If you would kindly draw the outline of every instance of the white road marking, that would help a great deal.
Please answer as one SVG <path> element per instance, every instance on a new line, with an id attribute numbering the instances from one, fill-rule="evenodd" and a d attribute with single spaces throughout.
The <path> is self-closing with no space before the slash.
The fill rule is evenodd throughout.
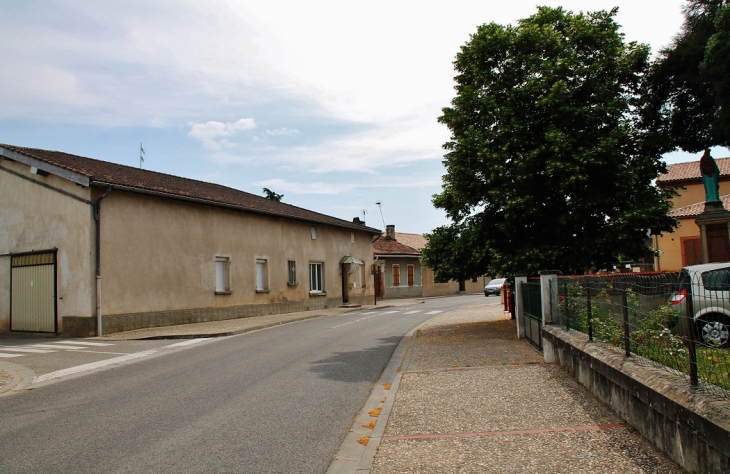
<path id="1" fill-rule="evenodd" d="M 64 350 L 83 349 L 87 349 L 87 347 L 77 346 L 61 346 L 46 344 L 31 344 L 33 345 L 23 346 L 25 347 L 34 348 L 47 349 Z"/>
<path id="2" fill-rule="evenodd" d="M 396 313 L 400 312 L 397 310 L 393 310 L 395 311 L 389 311 L 381 313 L 382 315 Z"/>
<path id="3" fill-rule="evenodd" d="M 421 310 L 413 310 L 415 311 L 411 311 L 403 313 L 403 314 L 407 315 L 414 314 L 421 312 Z"/>
<path id="4" fill-rule="evenodd" d="M 25 354 L 14 354 L 0 353 L 0 358 L 10 358 L 23 356 Z"/>
<path id="5" fill-rule="evenodd" d="M 5 346 L 0 348 L 1 350 L 6 351 L 26 353 L 51 353 L 56 351 L 54 350 L 40 349 L 36 349 L 24 347 L 11 347 Z"/>
<path id="6" fill-rule="evenodd" d="M 114 345 L 113 343 L 88 342 L 86 341 L 59 341 L 54 343 L 57 344 L 77 345 L 86 346 L 93 346 L 102 347 Z"/>
<path id="7" fill-rule="evenodd" d="M 374 314 L 377 312 L 373 311 L 368 312 L 361 313 L 359 314 L 366 315 Z"/>
<path id="8" fill-rule="evenodd" d="M 34 379 L 33 384 L 42 382 L 56 378 L 78 373 L 92 370 L 114 364 L 149 356 L 156 353 L 158 351 L 154 349 L 141 352 L 134 353 L 114 358 L 64 369 L 39 376 Z"/>
<path id="9" fill-rule="evenodd" d="M 433 311 L 425 313 L 427 315 L 433 315 L 438 314 L 444 311 L 440 310 L 435 310 L 437 311 Z"/>
<path id="10" fill-rule="evenodd" d="M 163 346 L 167 348 L 176 347 L 186 346 L 189 345 L 194 344 L 208 340 L 209 338 L 193 338 L 195 339 L 191 339 L 176 343 L 165 346 Z"/>
<path id="11" fill-rule="evenodd" d="M 331 329 L 334 329 L 346 326 L 351 324 L 370 319 L 374 318 L 378 316 L 378 314 L 373 315 L 355 320 L 345 323 L 331 327 Z"/>

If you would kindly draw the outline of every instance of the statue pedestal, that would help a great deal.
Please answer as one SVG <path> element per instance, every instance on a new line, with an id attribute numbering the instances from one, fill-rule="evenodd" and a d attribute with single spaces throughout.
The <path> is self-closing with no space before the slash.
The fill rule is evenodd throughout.
<path id="1" fill-rule="evenodd" d="M 730 261 L 730 211 L 724 209 L 722 202 L 705 202 L 705 210 L 695 221 L 700 230 L 702 249 L 702 263 L 709 263 Z"/>

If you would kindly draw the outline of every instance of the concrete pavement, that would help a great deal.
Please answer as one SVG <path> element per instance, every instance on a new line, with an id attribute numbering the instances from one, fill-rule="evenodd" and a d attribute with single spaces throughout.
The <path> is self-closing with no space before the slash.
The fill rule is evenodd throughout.
<path id="1" fill-rule="evenodd" d="M 556 473 L 560 472 L 641 473 L 674 473 L 682 470 L 626 425 L 606 406 L 589 393 L 558 365 L 545 364 L 541 353 L 527 342 L 516 338 L 514 322 L 505 319 L 499 305 L 485 304 L 436 316 L 406 338 L 364 409 L 353 424 L 352 430 L 329 469 L 328 473 L 399 473 L 492 472 Z"/>

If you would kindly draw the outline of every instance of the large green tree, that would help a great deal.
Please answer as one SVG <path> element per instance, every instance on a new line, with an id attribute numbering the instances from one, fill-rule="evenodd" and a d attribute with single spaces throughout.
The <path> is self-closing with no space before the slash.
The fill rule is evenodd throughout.
<path id="1" fill-rule="evenodd" d="M 638 117 L 650 49 L 644 45 L 625 43 L 614 18 L 617 11 L 573 14 L 560 8 L 539 7 L 537 13 L 514 26 L 491 23 L 480 26 L 456 56 L 456 96 L 439 120 L 451 130 L 451 140 L 445 144 L 445 173 L 442 192 L 434 197 L 434 206 L 444 209 L 453 223 L 434 230 L 423 253 L 424 263 L 435 270 L 438 280 L 488 273 L 512 274 L 553 268 L 567 272 L 603 267 L 617 261 L 619 257 L 638 258 L 650 251 L 645 242 L 648 234 L 672 230 L 677 221 L 666 216 L 670 206 L 666 195 L 651 183 L 665 169 L 656 140 L 646 139 L 652 135 L 642 127 Z"/>
<path id="2" fill-rule="evenodd" d="M 652 66 L 649 76 L 646 106 L 643 115 L 648 125 L 657 131 L 657 137 L 670 149 L 678 147 L 688 152 L 698 152 L 715 145 L 730 146 L 730 5 L 728 0 L 689 0 L 684 10 L 685 20 L 682 28 L 670 46 L 661 51 L 657 60 Z"/>

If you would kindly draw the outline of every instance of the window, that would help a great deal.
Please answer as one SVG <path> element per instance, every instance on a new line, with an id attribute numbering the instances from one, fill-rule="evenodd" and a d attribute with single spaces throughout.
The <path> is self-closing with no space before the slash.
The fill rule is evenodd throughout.
<path id="1" fill-rule="evenodd" d="M 316 240 L 316 229 L 315 227 L 311 227 L 310 230 L 311 234 L 311 238 L 312 240 Z"/>
<path id="2" fill-rule="evenodd" d="M 720 269 L 714 270 L 702 273 L 702 279 L 705 290 L 714 291 L 730 291 L 730 268 L 722 268 Z"/>
<path id="3" fill-rule="evenodd" d="M 291 286 L 299 285 L 296 276 L 296 262 L 293 260 L 288 260 L 288 284 Z"/>
<path id="4" fill-rule="evenodd" d="M 263 259 L 256 259 L 256 292 L 268 291 L 267 260 Z"/>
<path id="5" fill-rule="evenodd" d="M 394 265 L 392 266 L 393 286 L 400 286 L 400 269 L 399 265 Z"/>
<path id="6" fill-rule="evenodd" d="M 408 264 L 407 269 L 408 286 L 414 286 L 414 265 L 409 265 Z"/>
<path id="7" fill-rule="evenodd" d="M 354 232 L 351 232 L 351 244 L 354 244 L 355 242 L 355 236 Z"/>
<path id="8" fill-rule="evenodd" d="M 215 290 L 216 294 L 230 294 L 230 259 L 227 257 L 216 257 L 215 264 Z"/>
<path id="9" fill-rule="evenodd" d="M 310 273 L 310 293 L 320 294 L 324 294 L 323 277 L 323 263 L 309 263 Z"/>

